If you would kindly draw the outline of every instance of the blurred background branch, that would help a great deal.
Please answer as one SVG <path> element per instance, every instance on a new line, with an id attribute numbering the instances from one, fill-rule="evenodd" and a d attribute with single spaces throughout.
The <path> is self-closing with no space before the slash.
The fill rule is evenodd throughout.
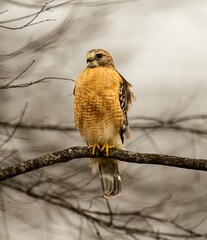
<path id="1" fill-rule="evenodd" d="M 197 134 L 197 136 L 201 136 L 205 137 L 206 134 L 207 136 L 207 127 L 206 129 L 207 115 L 205 114 L 200 114 L 196 115 L 191 115 L 187 116 L 179 117 L 175 119 L 170 119 L 164 120 L 154 117 L 141 116 L 131 119 L 130 129 L 133 130 L 168 130 L 172 130 L 191 133 L 193 134 Z M 9 128 L 13 128 L 32 129 L 42 130 L 55 131 L 76 131 L 76 130 L 75 126 L 65 126 L 53 125 L 43 124 L 21 123 L 13 123 L 7 120 L 8 121 L 2 122 L 0 120 L 0 126 L 9 127 Z M 34 83 L 28 83 L 23 85 L 26 87 Z M 193 123 L 193 121 L 197 121 L 195 120 L 200 121 L 200 122 L 199 126 L 197 123 Z M 36 81 L 39 81 L 35 83 L 37 83 L 42 81 L 47 80 L 47 79 L 43 79 L 39 80 Z M 48 77 L 48 79 L 55 79 L 60 79 L 58 78 L 53 78 Z M 61 80 L 66 80 L 73 81 L 72 79 L 63 79 Z M 24 86 L 18 85 L 17 84 L 16 87 L 23 87 Z M 10 88 L 15 87 L 15 86 L 11 86 L 12 87 Z"/>
<path id="2" fill-rule="evenodd" d="M 53 1 L 46 2 L 42 7 L 39 12 L 37 12 L 33 18 L 25 24 L 19 27 L 10 27 L 2 25 L 0 25 L 0 28 L 3 28 L 9 30 L 19 30 L 24 28 L 30 26 L 45 22 L 50 21 L 55 21 L 55 19 L 48 19 L 37 22 L 34 23 L 34 20 L 37 19 L 40 14 L 46 10 L 47 5 L 54 1 L 55 0 L 51 0 Z M 48 7 L 47 10 L 49 9 Z"/>

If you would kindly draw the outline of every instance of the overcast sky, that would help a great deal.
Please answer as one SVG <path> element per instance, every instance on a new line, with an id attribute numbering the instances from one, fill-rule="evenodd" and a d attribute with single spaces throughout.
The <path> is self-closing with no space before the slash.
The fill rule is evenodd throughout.
<path id="1" fill-rule="evenodd" d="M 112 54 L 117 68 L 128 81 L 134 85 L 133 89 L 139 99 L 136 104 L 139 109 L 136 114 L 147 114 L 150 110 L 150 114 L 159 114 L 164 110 L 173 108 L 182 102 L 190 98 L 195 98 L 190 112 L 205 112 L 206 108 L 204 103 L 207 99 L 206 95 L 207 87 L 207 68 L 206 64 L 207 54 L 207 2 L 202 0 L 177 0 L 173 1 L 159 0 L 156 1 L 148 0 L 113 6 L 108 14 L 107 21 L 108 28 L 102 33 L 82 44 L 77 60 L 81 62 L 80 69 L 85 66 L 85 53 L 89 49 L 99 47 L 104 48 Z"/>

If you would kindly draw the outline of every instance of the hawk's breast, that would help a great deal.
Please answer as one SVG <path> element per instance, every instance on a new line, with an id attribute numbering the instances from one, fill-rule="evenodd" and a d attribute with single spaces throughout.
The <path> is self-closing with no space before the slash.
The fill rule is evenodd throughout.
<path id="1" fill-rule="evenodd" d="M 95 68 L 86 68 L 77 79 L 75 89 L 75 120 L 76 126 L 80 132 L 83 138 L 88 142 L 93 142 L 94 138 L 100 141 L 104 138 L 104 139 L 112 137 L 116 132 L 120 133 L 119 132 L 124 120 L 123 112 L 120 106 L 119 97 L 119 90 L 122 79 L 118 73 L 113 68 L 109 67 L 97 67 Z"/>

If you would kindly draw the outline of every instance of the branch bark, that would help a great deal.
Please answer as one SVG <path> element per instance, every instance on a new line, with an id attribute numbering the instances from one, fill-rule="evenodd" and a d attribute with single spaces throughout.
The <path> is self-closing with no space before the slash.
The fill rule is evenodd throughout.
<path id="1" fill-rule="evenodd" d="M 2 181 L 34 170 L 51 165 L 59 163 L 64 163 L 74 159 L 81 158 L 95 158 L 100 157 L 107 158 L 104 152 L 96 151 L 95 155 L 92 155 L 92 151 L 86 147 L 71 147 L 67 149 L 37 157 L 3 169 L 0 169 L 0 181 Z M 160 154 L 140 153 L 136 153 L 119 149 L 109 149 L 109 158 L 117 159 L 117 160 L 134 163 L 145 164 L 151 164 L 182 168 L 188 169 L 195 170 L 207 171 L 207 160 L 203 159 L 197 159 L 182 157 L 167 155 Z"/>

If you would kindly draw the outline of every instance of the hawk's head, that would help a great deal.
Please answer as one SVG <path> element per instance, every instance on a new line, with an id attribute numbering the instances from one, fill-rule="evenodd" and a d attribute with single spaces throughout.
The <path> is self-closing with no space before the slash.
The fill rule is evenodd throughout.
<path id="1" fill-rule="evenodd" d="M 110 67 L 109 66 L 114 68 L 114 65 L 113 60 L 110 54 L 106 51 L 102 49 L 92 49 L 94 50 L 90 50 L 87 54 L 87 62 L 88 66 L 87 67 L 91 68 L 98 67 L 102 66 L 102 67 L 106 66 Z"/>

